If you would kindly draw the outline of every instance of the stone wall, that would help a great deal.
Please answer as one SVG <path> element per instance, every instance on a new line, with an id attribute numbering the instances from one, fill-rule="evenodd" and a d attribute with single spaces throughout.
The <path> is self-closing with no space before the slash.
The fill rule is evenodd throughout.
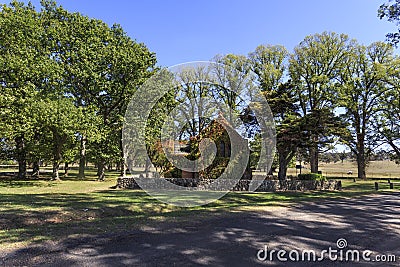
<path id="1" fill-rule="evenodd" d="M 285 180 L 281 181 L 277 180 L 264 180 L 255 192 L 294 191 L 321 190 L 341 190 L 342 186 L 341 181 L 333 180 L 322 181 L 306 180 Z M 164 179 L 174 184 L 185 187 L 189 189 L 194 187 L 200 190 L 205 190 L 207 185 L 215 182 L 213 187 L 220 188 L 225 184 L 231 184 L 232 180 L 224 180 L 220 179 L 216 182 L 213 180 L 186 178 L 146 178 L 146 185 L 152 188 L 161 188 L 161 179 Z M 125 178 L 118 178 L 117 183 L 117 188 L 137 189 L 141 189 L 139 185 L 136 182 L 134 177 L 127 177 Z M 240 180 L 234 187 L 232 191 L 248 191 L 252 180 Z"/>

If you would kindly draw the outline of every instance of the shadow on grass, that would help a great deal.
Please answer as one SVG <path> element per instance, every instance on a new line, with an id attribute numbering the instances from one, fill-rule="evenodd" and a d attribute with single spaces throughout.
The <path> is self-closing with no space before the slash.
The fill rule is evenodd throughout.
<path id="1" fill-rule="evenodd" d="M 379 253 L 398 252 L 399 236 L 394 233 L 393 223 L 400 215 L 399 205 L 400 195 L 396 193 L 389 196 L 370 197 L 303 202 L 295 211 L 284 213 L 268 210 L 262 213 L 253 212 L 225 213 L 215 216 L 215 211 L 210 208 L 219 204 L 214 204 L 200 208 L 174 208 L 156 202 L 142 191 L 102 191 L 93 196 L 83 195 L 70 200 L 82 202 L 85 206 L 92 205 L 92 209 L 110 207 L 104 211 L 103 217 L 92 220 L 73 221 L 57 224 L 48 223 L 44 232 L 41 227 L 31 232 L 18 229 L 15 230 L 27 239 L 32 233 L 36 233 L 36 241 L 65 236 L 66 232 L 77 234 L 66 239 L 60 239 L 54 250 L 47 244 L 17 251 L 6 263 L 10 265 L 17 265 L 19 261 L 12 262 L 18 257 L 26 259 L 25 263 L 35 262 L 50 265 L 87 265 L 90 260 L 90 265 L 117 266 L 133 265 L 140 266 L 154 265 L 171 266 L 175 265 L 192 266 L 206 265 L 221 266 L 253 266 L 261 264 L 256 259 L 257 250 L 268 244 L 277 249 L 310 249 L 321 251 L 329 246 L 335 247 L 338 238 L 345 238 L 349 243 L 350 248 L 356 245 L 359 250 L 369 249 Z M 291 201 L 295 198 L 314 197 L 318 192 L 308 193 L 265 193 L 261 194 L 231 193 L 219 200 L 230 208 L 234 203 L 255 204 L 253 201 L 265 201 L 270 200 Z M 159 218 L 178 216 L 185 216 L 188 222 L 178 223 L 167 221 L 159 224 Z M 116 204 L 119 209 L 126 212 L 112 217 L 112 204 Z M 348 266 L 375 266 L 366 262 L 349 262 Z M 310 262 L 287 262 L 289 266 L 309 266 Z M 135 202 L 140 203 L 140 209 L 136 211 L 124 205 Z M 56 202 L 67 207 L 75 207 L 73 203 L 68 204 L 56 198 Z M 137 224 L 152 225 L 145 229 L 134 229 Z M 36 196 L 33 200 L 40 202 L 44 198 L 50 200 L 48 196 Z M 333 264 L 327 260 L 318 265 L 328 265 Z M 81 234 L 97 234 L 91 237 L 85 237 Z M 21 239 L 13 235 L 16 241 Z"/>
<path id="2" fill-rule="evenodd" d="M 173 206 L 160 202 L 142 191 L 136 190 L 107 190 L 84 193 L 69 194 L 65 193 L 21 194 L 0 194 L 0 243 L 31 242 L 39 242 L 50 239 L 56 239 L 74 234 L 94 234 L 128 230 L 145 224 L 150 221 L 181 220 L 192 220 L 196 217 L 206 217 L 220 212 L 225 213 L 243 208 L 278 206 L 287 206 L 293 203 L 302 204 L 316 200 L 352 197 L 375 193 L 373 183 L 346 182 L 344 191 L 281 192 L 277 193 L 259 193 L 231 192 L 215 202 L 201 207 L 186 208 Z M 0 181 L 0 187 L 17 187 L 46 186 L 34 181 Z"/>
<path id="3" fill-rule="evenodd" d="M 23 181 L 47 181 L 51 180 L 52 176 L 52 172 L 50 168 L 46 167 L 41 170 L 39 178 L 31 177 L 32 172 L 28 171 L 26 180 L 19 180 L 17 177 L 17 171 L 12 172 L 8 171 L 4 171 L 0 170 L 0 181 L 4 180 Z M 65 176 L 64 170 L 60 170 L 59 175 L 61 180 L 66 181 L 95 181 L 98 179 L 97 174 L 97 170 L 93 167 L 86 167 L 85 172 L 85 178 L 83 179 L 78 177 L 78 171 L 79 173 L 78 167 L 71 167 L 67 176 Z M 115 178 L 120 176 L 120 172 L 115 170 L 106 170 L 106 179 Z"/>
<path id="4" fill-rule="evenodd" d="M 38 181 L 34 181 L 16 180 L 0 180 L 0 187 L 16 188 L 31 187 L 43 187 L 54 186 L 51 184 L 45 184 Z"/>

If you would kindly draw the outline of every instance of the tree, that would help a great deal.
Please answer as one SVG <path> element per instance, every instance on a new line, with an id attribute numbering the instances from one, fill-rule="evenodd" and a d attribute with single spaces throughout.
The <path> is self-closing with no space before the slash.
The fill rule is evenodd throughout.
<path id="1" fill-rule="evenodd" d="M 349 131 L 342 138 L 343 142 L 354 152 L 357 158 L 358 174 L 358 179 L 366 179 L 366 175 L 365 170 L 368 157 L 380 143 L 380 138 L 373 126 L 374 123 L 378 117 L 380 102 L 381 98 L 388 89 L 386 78 L 387 72 L 393 63 L 393 50 L 391 46 L 380 42 L 376 42 L 367 47 L 359 45 L 355 45 L 353 50 L 348 55 L 348 59 L 347 63 L 339 74 L 340 85 L 338 89 L 339 92 L 338 105 L 346 109 L 343 118 L 347 122 Z"/>
<path id="2" fill-rule="evenodd" d="M 32 5 L 24 6 L 24 4 L 13 1 L 10 6 L 2 5 L 0 15 L 0 64 L 2 67 L 0 71 L 0 85 L 1 93 L 0 102 L 1 112 L 0 114 L 2 123 L 0 124 L 2 135 L 8 139 L 15 141 L 14 157 L 17 161 L 19 166 L 18 179 L 25 179 L 27 173 L 26 169 L 27 159 L 27 143 L 34 135 L 34 118 L 41 115 L 32 112 L 32 107 L 35 103 L 36 96 L 50 70 L 49 65 L 49 60 L 46 48 L 42 46 L 42 38 L 45 34 L 41 26 L 39 16 Z"/>
<path id="3" fill-rule="evenodd" d="M 61 97 L 58 99 L 42 99 L 35 104 L 42 107 L 42 116 L 39 122 L 45 130 L 51 133 L 51 143 L 47 145 L 51 146 L 53 167 L 52 180 L 60 180 L 59 171 L 60 163 L 64 162 L 63 155 L 67 155 L 66 145 L 74 142 L 76 135 L 80 126 L 79 122 L 82 115 L 81 110 L 74 105 L 71 99 Z"/>
<path id="4" fill-rule="evenodd" d="M 84 177 L 83 173 L 86 155 L 86 142 L 92 145 L 91 154 L 97 164 L 99 179 L 104 180 L 104 170 L 106 162 L 112 159 L 121 162 L 122 175 L 126 174 L 121 139 L 123 118 L 128 102 L 135 91 L 153 72 L 155 61 L 155 55 L 148 50 L 144 45 L 136 42 L 129 37 L 118 24 L 111 27 L 99 20 L 89 18 L 78 13 L 70 13 L 57 5 L 52 1 L 43 1 L 43 16 L 47 18 L 52 28 L 51 34 L 54 47 L 53 57 L 62 64 L 64 70 L 63 75 L 65 93 L 72 95 L 76 106 L 91 110 L 94 106 L 97 115 L 101 118 L 101 124 L 93 128 L 82 129 L 79 134 L 81 145 L 80 176 Z M 87 140 L 92 131 L 101 132 L 102 138 L 95 140 Z"/>
<path id="5" fill-rule="evenodd" d="M 394 153 L 394 158 L 396 162 L 400 162 L 400 125 L 400 92 L 399 88 L 400 82 L 399 78 L 400 70 L 400 61 L 399 57 L 396 57 L 392 60 L 390 65 L 387 65 L 386 72 L 387 90 L 386 88 L 385 93 L 380 95 L 379 106 L 379 111 L 375 119 L 375 124 L 374 122 L 375 129 L 378 133 L 380 138 L 385 144 L 389 146 Z"/>
<path id="6" fill-rule="evenodd" d="M 389 42 L 396 46 L 397 46 L 400 40 L 400 9 L 400 0 L 390 0 L 390 1 L 381 5 L 378 10 L 378 17 L 381 19 L 385 18 L 390 22 L 391 22 L 395 23 L 398 28 L 398 32 L 390 33 L 389 32 L 386 36 Z"/>
<path id="7" fill-rule="evenodd" d="M 346 152 L 345 151 L 344 149 L 340 154 L 339 157 L 341 161 L 342 165 L 344 162 L 344 160 L 346 160 L 348 156 Z"/>
<path id="8" fill-rule="evenodd" d="M 252 69 L 257 75 L 263 92 L 274 116 L 277 135 L 277 149 L 279 166 L 278 179 L 286 179 L 288 165 L 296 154 L 297 148 L 299 145 L 301 133 L 299 122 L 298 109 L 296 97 L 292 86 L 290 82 L 284 83 L 285 72 L 287 71 L 287 63 L 288 53 L 284 46 L 261 46 L 256 47 L 254 52 L 250 53 L 249 56 L 251 63 Z"/>
<path id="9" fill-rule="evenodd" d="M 299 101 L 300 114 L 305 120 L 308 137 L 307 144 L 310 158 L 311 172 L 318 173 L 318 157 L 320 149 L 328 143 L 333 142 L 329 138 L 335 131 L 335 127 L 338 123 L 333 112 L 335 100 L 337 95 L 334 85 L 338 74 L 344 66 L 347 52 L 352 43 L 347 36 L 348 35 L 324 32 L 324 33 L 306 37 L 295 49 L 294 53 L 290 57 L 289 73 Z"/>
<path id="10" fill-rule="evenodd" d="M 29 159 L 38 173 L 38 162 L 49 153 L 48 149 L 52 146 L 53 178 L 57 179 L 59 165 L 63 158 L 68 161 L 74 159 L 74 149 L 76 138 L 81 142 L 80 165 L 80 176 L 84 176 L 87 142 L 91 145 L 90 149 L 94 160 L 99 163 L 99 178 L 104 179 L 104 165 L 106 161 L 118 161 L 120 166 L 125 166 L 121 140 L 121 132 L 124 114 L 129 100 L 138 87 L 154 72 L 155 56 L 145 46 L 132 40 L 119 25 L 109 26 L 100 20 L 90 19 L 78 13 L 71 13 L 58 6 L 54 1 L 42 0 L 42 11 L 37 12 L 31 4 L 26 5 L 14 1 L 9 6 L 3 5 L 0 14 L 0 63 L 2 67 L 0 74 L 0 95 L 2 143 L 7 144 L 14 140 L 13 156 L 19 163 L 19 178 L 26 178 L 26 164 Z M 126 168 L 121 167 L 123 175 Z"/>

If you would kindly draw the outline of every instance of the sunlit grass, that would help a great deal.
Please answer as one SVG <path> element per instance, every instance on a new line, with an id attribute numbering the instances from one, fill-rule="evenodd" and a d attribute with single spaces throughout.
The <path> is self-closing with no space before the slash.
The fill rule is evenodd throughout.
<path id="1" fill-rule="evenodd" d="M 188 208 L 178 207 L 166 204 L 159 201 L 139 190 L 117 190 L 109 188 L 116 184 L 117 172 L 112 172 L 104 182 L 95 181 L 95 176 L 82 181 L 75 179 L 71 176 L 66 180 L 55 182 L 47 180 L 19 181 L 4 180 L 0 181 L 0 242 L 2 248 L 10 248 L 46 240 L 55 240 L 79 234 L 98 234 L 130 230 L 149 224 L 163 222 L 189 221 L 212 214 L 235 212 L 246 210 L 272 209 L 281 206 L 287 206 L 304 201 L 311 201 L 330 198 L 347 197 L 355 197 L 375 192 L 374 181 L 364 181 L 342 180 L 344 189 L 340 191 L 283 192 L 271 193 L 261 193 L 231 192 L 220 199 L 205 206 Z"/>
<path id="2" fill-rule="evenodd" d="M 322 171 L 323 175 L 328 177 L 351 178 L 357 178 L 357 162 L 355 161 L 346 160 L 342 163 L 341 161 L 328 163 L 320 162 L 319 166 L 319 170 Z M 370 161 L 366 169 L 367 178 L 383 178 L 400 179 L 400 165 L 395 163 L 394 161 L 384 160 L 386 161 Z M 294 175 L 298 174 L 298 170 L 294 168 L 288 168 L 288 175 Z M 310 173 L 310 165 L 305 165 L 306 169 L 301 170 L 304 173 Z M 353 174 L 347 174 L 350 170 Z"/>

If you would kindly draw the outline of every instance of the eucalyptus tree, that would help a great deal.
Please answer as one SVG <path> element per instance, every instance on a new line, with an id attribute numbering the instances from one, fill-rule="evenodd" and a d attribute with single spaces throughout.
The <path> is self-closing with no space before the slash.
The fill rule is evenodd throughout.
<path id="1" fill-rule="evenodd" d="M 337 93 L 335 85 L 338 75 L 346 63 L 345 59 L 352 44 L 347 35 L 324 32 L 325 33 L 308 36 L 295 48 L 294 52 L 290 57 L 289 73 L 299 101 L 300 113 L 304 119 L 307 127 L 306 131 L 308 135 L 307 142 L 310 160 L 311 172 L 315 173 L 318 172 L 318 160 L 319 150 L 324 146 L 332 141 L 329 137 L 341 128 L 339 122 L 335 117 L 334 110 Z"/>

